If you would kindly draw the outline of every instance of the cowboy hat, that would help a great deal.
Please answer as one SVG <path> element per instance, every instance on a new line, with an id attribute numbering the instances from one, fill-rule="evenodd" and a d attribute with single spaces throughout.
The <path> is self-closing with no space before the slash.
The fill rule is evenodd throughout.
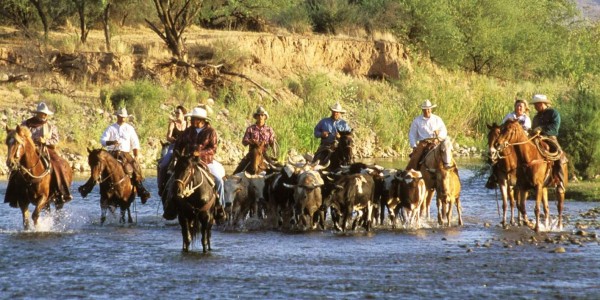
<path id="1" fill-rule="evenodd" d="M 126 118 L 130 116 L 127 111 L 125 107 L 121 107 L 123 108 L 118 109 L 115 113 L 116 116 Z"/>
<path id="2" fill-rule="evenodd" d="M 333 113 L 334 112 L 346 113 L 346 110 L 344 110 L 339 102 L 337 102 L 332 106 L 331 105 L 330 109 Z"/>
<path id="3" fill-rule="evenodd" d="M 420 105 L 421 109 L 431 109 L 437 107 L 437 105 L 432 104 L 430 100 L 428 99 L 427 99 Z"/>
<path id="4" fill-rule="evenodd" d="M 210 121 L 210 118 L 208 118 L 207 110 L 201 107 L 194 107 L 191 113 L 184 115 L 187 117 L 203 119 L 207 121 Z"/>
<path id="5" fill-rule="evenodd" d="M 268 113 L 262 106 L 258 106 L 256 112 L 254 112 L 253 117 L 256 117 L 258 115 L 265 115 L 267 119 L 269 118 L 269 114 Z"/>
<path id="6" fill-rule="evenodd" d="M 35 113 L 43 113 L 47 115 L 51 115 L 55 114 L 53 112 L 49 110 L 48 106 L 43 102 L 40 102 L 38 105 L 36 110 Z"/>
<path id="7" fill-rule="evenodd" d="M 548 99 L 546 95 L 542 94 L 535 94 L 530 104 L 540 103 L 544 103 L 549 104 L 551 103 Z"/>

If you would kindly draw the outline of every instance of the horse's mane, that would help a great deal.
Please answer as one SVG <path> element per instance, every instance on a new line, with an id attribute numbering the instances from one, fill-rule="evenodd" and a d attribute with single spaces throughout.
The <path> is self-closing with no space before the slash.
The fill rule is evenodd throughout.
<path id="1" fill-rule="evenodd" d="M 101 160 L 104 160 L 112 169 L 119 167 L 119 163 L 109 152 L 102 148 L 98 148 L 100 149 L 87 150 L 89 151 L 89 155 L 88 160 L 89 164 L 92 168 L 100 163 Z"/>

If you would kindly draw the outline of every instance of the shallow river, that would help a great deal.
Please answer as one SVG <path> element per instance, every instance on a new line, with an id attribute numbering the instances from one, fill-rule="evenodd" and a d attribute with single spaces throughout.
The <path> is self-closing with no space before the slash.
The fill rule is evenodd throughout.
<path id="1" fill-rule="evenodd" d="M 563 243 L 566 253 L 553 253 L 558 245 L 543 243 L 544 235 L 536 236 L 530 229 L 514 228 L 504 230 L 497 226 L 499 222 L 495 192 L 483 189 L 484 178 L 473 178 L 474 172 L 465 167 L 460 172 L 463 188 L 462 197 L 464 226 L 445 229 L 432 225 L 417 230 L 378 228 L 372 233 L 359 232 L 343 235 L 330 231 L 295 234 L 264 230 L 230 231 L 214 230 L 212 240 L 213 252 L 204 255 L 198 242 L 191 253 L 181 253 L 182 239 L 178 225 L 174 222 L 164 222 L 160 216 L 162 210 L 156 195 L 144 206 L 136 199 L 134 218 L 138 221 L 133 225 L 120 225 L 116 216 L 110 216 L 104 226 L 99 225 L 100 213 L 98 187 L 84 200 L 77 194 L 74 200 L 66 205 L 60 221 L 46 216 L 37 231 L 23 232 L 20 211 L 5 204 L 0 206 L 0 299 L 23 298 L 37 299 L 78 298 L 107 299 L 139 298 L 144 299 L 185 298 L 211 299 L 226 298 L 304 299 L 391 298 L 477 298 L 528 299 L 571 298 L 600 299 L 600 247 L 597 241 L 579 244 Z M 580 214 L 599 204 L 570 201 L 565 204 L 565 214 L 570 218 L 564 232 L 575 233 L 574 223 L 581 218 Z M 156 191 L 155 178 L 148 178 L 146 184 L 152 192 Z M 4 180 L 0 185 L 0 198 L 4 199 L 6 184 Z M 83 179 L 75 182 L 72 190 L 83 184 Z M 599 233 L 598 228 L 588 228 L 589 233 Z M 555 203 L 551 203 L 551 214 L 556 214 Z M 527 209 L 533 217 L 532 200 Z M 534 236 L 540 243 L 528 242 Z M 517 238 L 525 241 L 519 246 L 516 242 Z"/>

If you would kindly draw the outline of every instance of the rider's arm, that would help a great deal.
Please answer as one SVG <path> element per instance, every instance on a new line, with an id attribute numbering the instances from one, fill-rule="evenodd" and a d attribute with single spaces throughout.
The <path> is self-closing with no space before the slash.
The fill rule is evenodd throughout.
<path id="1" fill-rule="evenodd" d="M 256 145 L 257 143 L 257 141 L 253 139 L 252 130 L 252 126 L 249 126 L 246 130 L 246 131 L 243 138 L 242 143 L 245 146 L 252 145 Z"/>
<path id="2" fill-rule="evenodd" d="M 323 119 L 315 126 L 314 131 L 314 137 L 319 138 L 323 138 L 323 132 L 327 132 L 324 127 L 325 127 L 325 120 L 327 119 Z"/>
<path id="3" fill-rule="evenodd" d="M 167 131 L 166 139 L 169 143 L 173 143 L 177 140 L 172 136 L 175 126 L 175 122 L 169 122 L 168 130 Z"/>
<path id="4" fill-rule="evenodd" d="M 57 145 L 59 141 L 59 137 L 57 127 L 53 125 L 50 125 L 50 131 L 49 138 L 48 138 L 44 140 L 44 144 L 50 146 L 55 146 Z"/>
<path id="5" fill-rule="evenodd" d="M 438 125 L 438 129 L 439 131 L 437 135 L 438 138 L 443 140 L 446 139 L 447 135 L 447 130 L 445 125 L 443 121 L 439 116 L 437 119 L 439 123 Z"/>
<path id="6" fill-rule="evenodd" d="M 111 133 L 112 125 L 107 128 L 106 128 L 101 137 L 100 140 L 101 145 L 104 146 L 104 147 L 113 145 L 117 143 L 117 141 L 111 139 L 112 134 Z"/>
<path id="7" fill-rule="evenodd" d="M 411 124 L 409 131 L 409 145 L 411 148 L 415 148 L 417 145 L 417 133 L 418 135 L 417 128 L 418 124 L 417 123 L 417 119 L 415 119 Z"/>

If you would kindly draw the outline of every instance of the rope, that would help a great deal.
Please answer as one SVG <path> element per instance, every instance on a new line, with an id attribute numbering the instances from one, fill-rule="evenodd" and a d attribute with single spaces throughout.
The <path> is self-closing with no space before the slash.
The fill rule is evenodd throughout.
<path id="1" fill-rule="evenodd" d="M 541 139 L 537 139 L 533 141 L 536 147 L 542 156 L 547 159 L 553 161 L 559 160 L 561 157 L 563 152 L 557 142 L 556 142 L 552 139 L 545 137 L 541 137 Z M 556 148 L 557 149 L 555 152 L 551 152 L 542 147 L 540 141 L 544 141 L 549 144 L 553 144 Z"/>

